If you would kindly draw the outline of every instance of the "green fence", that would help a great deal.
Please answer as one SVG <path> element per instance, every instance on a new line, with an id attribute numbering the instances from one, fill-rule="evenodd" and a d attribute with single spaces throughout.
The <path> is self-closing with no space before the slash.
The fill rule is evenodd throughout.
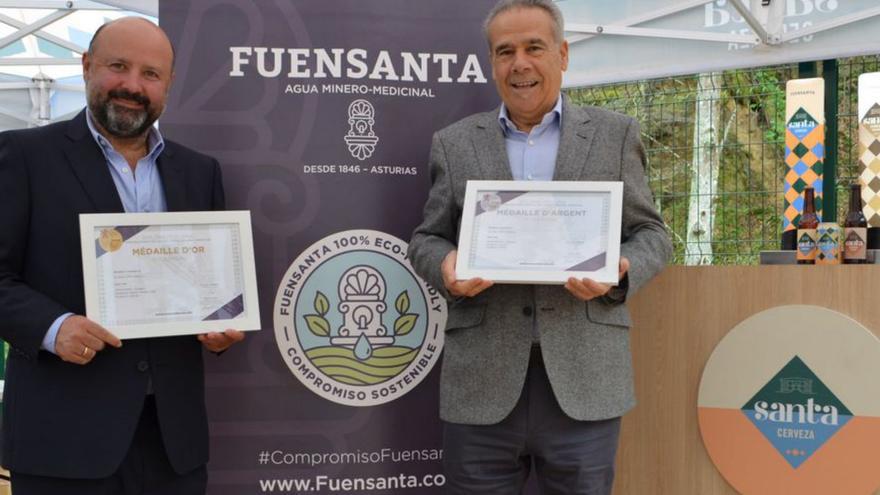
<path id="1" fill-rule="evenodd" d="M 836 186 L 839 212 L 845 210 L 849 184 L 858 176 L 857 78 L 861 73 L 880 71 L 880 56 L 839 59 L 836 64 L 813 64 L 815 73 L 806 74 L 810 67 L 793 65 L 721 72 L 567 90 L 574 102 L 601 106 L 630 115 L 639 120 L 648 159 L 648 177 L 658 208 L 667 224 L 675 246 L 674 264 L 757 264 L 760 251 L 780 248 L 783 178 L 787 168 L 784 162 L 785 84 L 790 79 L 819 75 L 831 78 L 837 72 L 837 134 L 838 140 Z"/>

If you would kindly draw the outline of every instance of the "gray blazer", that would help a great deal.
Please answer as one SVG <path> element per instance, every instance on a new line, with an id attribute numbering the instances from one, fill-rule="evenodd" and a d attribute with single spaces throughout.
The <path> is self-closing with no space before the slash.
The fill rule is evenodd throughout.
<path id="1" fill-rule="evenodd" d="M 629 344 L 630 316 L 624 303 L 602 298 L 582 303 L 561 286 L 497 284 L 473 298 L 453 298 L 445 291 L 439 266 L 449 251 L 456 249 L 465 187 L 467 179 L 512 180 L 497 110 L 473 115 L 437 132 L 433 138 L 430 162 L 432 184 L 424 210 L 424 220 L 413 232 L 408 254 L 417 273 L 437 289 L 450 301 L 441 378 L 440 415 L 444 421 L 468 424 L 493 424 L 502 420 L 513 409 L 522 391 L 532 342 L 532 326 L 536 323 L 547 374 L 562 410 L 576 420 L 595 420 L 619 416 L 635 405 Z M 671 244 L 662 220 L 654 207 L 645 176 L 645 158 L 637 122 L 629 117 L 593 107 L 575 107 L 565 97 L 563 104 L 561 131 L 554 180 L 624 181 L 621 254 L 631 261 L 623 296 L 631 295 L 662 269 L 671 252 Z"/>

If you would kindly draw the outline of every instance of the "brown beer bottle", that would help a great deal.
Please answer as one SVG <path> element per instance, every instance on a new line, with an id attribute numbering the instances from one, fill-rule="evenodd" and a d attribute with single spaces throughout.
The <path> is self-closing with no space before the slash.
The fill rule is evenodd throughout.
<path id="1" fill-rule="evenodd" d="M 849 209 L 846 217 L 844 227 L 844 238 L 843 261 L 846 264 L 857 264 L 866 263 L 867 245 L 867 222 L 862 209 L 860 184 L 854 182 L 851 186 Z"/>
<path id="2" fill-rule="evenodd" d="M 804 189 L 804 209 L 797 227 L 797 264 L 815 264 L 815 260 L 817 248 L 817 236 L 818 218 L 815 211 L 814 198 L 814 190 L 811 186 Z"/>

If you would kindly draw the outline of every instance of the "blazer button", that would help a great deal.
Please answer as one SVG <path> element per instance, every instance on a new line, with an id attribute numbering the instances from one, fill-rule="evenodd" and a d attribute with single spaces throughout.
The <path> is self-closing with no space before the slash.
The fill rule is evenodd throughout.
<path id="1" fill-rule="evenodd" d="M 522 311 L 524 316 L 528 317 L 532 316 L 533 312 L 533 310 L 531 306 L 525 306 L 527 307 L 523 307 Z"/>
<path id="2" fill-rule="evenodd" d="M 137 365 L 137 369 L 142 372 L 148 371 L 149 367 L 149 363 L 146 361 L 139 361 Z"/>

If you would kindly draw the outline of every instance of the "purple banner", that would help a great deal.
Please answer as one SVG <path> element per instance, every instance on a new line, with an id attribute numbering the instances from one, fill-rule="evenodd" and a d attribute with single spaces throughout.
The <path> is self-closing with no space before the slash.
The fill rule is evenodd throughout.
<path id="1" fill-rule="evenodd" d="M 480 22 L 495 1 L 454 0 L 442 2 L 328 0 L 323 2 L 176 0 L 160 2 L 160 21 L 176 46 L 176 79 L 161 126 L 166 136 L 218 158 L 223 168 L 228 208 L 252 211 L 263 329 L 222 356 L 206 356 L 211 445 L 209 493 L 216 495 L 251 493 L 440 493 L 443 482 L 437 393 L 446 309 L 441 298 L 413 274 L 405 258 L 408 236 L 419 221 L 430 181 L 427 164 L 432 132 L 465 116 L 498 105 Z"/>

